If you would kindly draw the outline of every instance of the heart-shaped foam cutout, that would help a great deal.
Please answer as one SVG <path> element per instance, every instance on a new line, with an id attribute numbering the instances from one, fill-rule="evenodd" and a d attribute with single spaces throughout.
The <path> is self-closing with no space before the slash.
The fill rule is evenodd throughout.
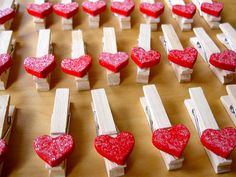
<path id="1" fill-rule="evenodd" d="M 205 2 L 201 4 L 201 11 L 213 16 L 218 17 L 219 17 L 224 7 L 224 4 L 221 2 L 217 2 L 209 3 Z"/>
<path id="2" fill-rule="evenodd" d="M 182 50 L 173 50 L 169 51 L 168 55 L 168 59 L 172 62 L 178 65 L 188 68 L 192 69 L 197 59 L 197 57 L 198 53 L 196 49 L 192 47 L 187 47 L 189 48 L 185 48 L 182 52 Z"/>
<path id="3" fill-rule="evenodd" d="M 87 0 L 83 2 L 82 5 L 83 10 L 89 14 L 93 16 L 97 16 L 98 15 L 104 11 L 106 10 L 106 1 L 102 0 L 99 0 L 94 2 Z"/>
<path id="4" fill-rule="evenodd" d="M 126 66 L 128 65 L 128 63 L 129 55 L 127 53 L 123 52 L 119 52 L 115 54 L 108 53 L 106 52 L 102 52 L 99 56 L 99 61 L 100 65 L 110 70 L 115 73 L 118 72 Z"/>
<path id="5" fill-rule="evenodd" d="M 79 6 L 77 2 L 73 2 L 71 3 L 65 3 L 67 4 L 61 3 L 55 4 L 53 7 L 54 12 L 58 15 L 60 16 L 68 19 L 72 17 L 78 12 L 79 8 Z"/>
<path id="6" fill-rule="evenodd" d="M 222 158 L 227 158 L 234 149 L 236 146 L 236 129 L 234 128 L 224 128 L 220 130 L 208 129 L 204 130 L 201 136 L 201 141 L 202 143 L 205 147 L 219 156 L 224 157 Z"/>
<path id="7" fill-rule="evenodd" d="M 64 72 L 71 75 L 78 77 L 84 77 L 82 76 L 86 75 L 92 64 L 92 59 L 89 55 L 85 55 L 75 59 L 70 59 L 72 58 L 64 59 L 61 63 L 61 67 L 63 71 Z"/>
<path id="8" fill-rule="evenodd" d="M 41 57 L 27 57 L 24 61 L 24 66 L 26 71 L 31 74 L 39 78 L 46 78 L 50 72 L 51 73 L 54 70 L 56 66 L 56 62 L 55 58 L 52 54 L 48 54 Z"/>
<path id="9" fill-rule="evenodd" d="M 150 3 L 146 2 L 142 2 L 139 7 L 140 11 L 144 14 L 148 16 L 150 16 L 154 18 L 156 18 L 160 16 L 164 11 L 164 4 L 160 2 Z"/>
<path id="10" fill-rule="evenodd" d="M 130 16 L 130 15 L 134 9 L 135 5 L 135 4 L 133 0 L 126 0 L 123 2 L 113 1 L 111 4 L 111 11 L 114 13 L 125 16 Z"/>
<path id="11" fill-rule="evenodd" d="M 226 50 L 220 53 L 215 53 L 210 56 L 210 58 L 209 63 L 218 68 L 225 70 L 231 71 L 235 71 L 236 63 L 236 52 L 235 52 L 231 50 Z"/>
<path id="12" fill-rule="evenodd" d="M 131 53 L 131 57 L 134 62 L 141 68 L 149 68 L 158 64 L 159 64 L 161 56 L 159 52 L 151 50 L 149 51 L 145 51 L 143 48 L 139 47 L 135 47 L 137 48 L 133 48 Z"/>
<path id="13" fill-rule="evenodd" d="M 4 140 L 2 139 L 0 139 L 0 161 L 1 163 L 4 159 L 8 151 L 8 146 Z"/>
<path id="14" fill-rule="evenodd" d="M 44 3 L 40 4 L 32 3 L 28 5 L 27 8 L 28 13 L 33 16 L 39 18 L 44 18 L 48 16 L 48 15 L 52 13 L 53 10 L 52 5 L 51 3 Z"/>
<path id="15" fill-rule="evenodd" d="M 72 136 L 67 134 L 63 134 L 54 138 L 50 136 L 46 135 L 41 136 L 36 138 L 34 141 L 33 146 L 35 151 L 39 157 L 52 167 L 58 166 L 60 164 L 72 153 L 74 146 L 74 144 Z"/>
<path id="16" fill-rule="evenodd" d="M 172 8 L 172 12 L 177 15 L 183 17 L 190 19 L 192 19 L 194 15 L 196 12 L 196 6 L 192 3 L 188 3 L 190 4 L 182 5 L 173 5 Z"/>
<path id="17" fill-rule="evenodd" d="M 15 11 L 11 8 L 5 8 L 7 9 L 0 10 L 0 24 L 4 24 L 5 23 L 9 20 L 15 17 Z"/>
<path id="18" fill-rule="evenodd" d="M 190 137 L 190 133 L 188 129 L 183 125 L 179 124 L 170 128 L 162 128 L 158 129 L 153 132 L 152 141 L 152 142 L 154 146 L 162 151 L 163 151 L 176 157 L 180 157 L 188 142 Z"/>
<path id="19" fill-rule="evenodd" d="M 12 60 L 10 55 L 8 54 L 0 54 L 0 75 L 7 70 L 12 66 Z"/>
<path id="20" fill-rule="evenodd" d="M 94 144 L 95 148 L 99 154 L 111 161 L 119 165 L 124 165 L 126 161 L 126 160 L 132 151 L 134 146 L 134 142 L 135 142 L 134 138 L 132 134 L 128 132 L 120 132 L 116 137 L 112 137 L 108 135 L 101 135 L 96 137 L 94 141 Z"/>

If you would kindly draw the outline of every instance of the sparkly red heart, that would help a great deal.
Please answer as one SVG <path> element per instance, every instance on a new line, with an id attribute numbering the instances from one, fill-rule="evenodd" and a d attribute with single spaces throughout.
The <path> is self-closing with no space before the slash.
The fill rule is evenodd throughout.
<path id="1" fill-rule="evenodd" d="M 141 68 L 149 68 L 155 65 L 159 64 L 161 56 L 160 53 L 152 50 L 148 51 L 145 51 L 143 48 L 139 47 L 135 47 L 137 48 L 133 48 L 131 53 L 131 57 L 134 62 Z"/>
<path id="2" fill-rule="evenodd" d="M 226 50 L 220 53 L 215 53 L 210 56 L 210 58 L 209 63 L 216 67 L 224 70 L 235 71 L 236 63 L 236 52 L 235 52 L 231 50 Z"/>
<path id="3" fill-rule="evenodd" d="M 85 1 L 82 3 L 82 7 L 84 11 L 93 16 L 97 16 L 98 15 L 104 11 L 106 10 L 106 1 L 102 0 L 99 0 L 94 2 L 88 0 L 86 1 Z"/>
<path id="4" fill-rule="evenodd" d="M 41 136 L 36 138 L 34 141 L 33 146 L 35 151 L 39 157 L 52 167 L 58 166 L 63 161 L 72 153 L 74 146 L 74 144 L 72 136 L 67 134 L 65 134 L 54 138 L 50 136 L 46 135 Z"/>
<path id="5" fill-rule="evenodd" d="M 0 161 L 1 163 L 4 159 L 8 151 L 8 147 L 6 143 L 3 139 L 0 139 Z"/>
<path id="6" fill-rule="evenodd" d="M 15 17 L 15 11 L 11 8 L 5 8 L 7 9 L 0 10 L 0 24 L 3 24 L 9 20 Z"/>
<path id="7" fill-rule="evenodd" d="M 236 146 L 236 129 L 234 128 L 224 128 L 220 130 L 208 129 L 207 129 L 202 133 L 201 137 L 201 141 L 204 146 L 211 151 L 220 156 L 224 158 L 227 158 L 234 149 Z"/>
<path id="8" fill-rule="evenodd" d="M 72 58 L 64 59 L 61 63 L 61 67 L 63 71 L 64 72 L 71 75 L 78 77 L 84 77 L 82 76 L 86 75 L 92 64 L 92 59 L 89 55 L 85 55 L 75 59 L 70 59 Z"/>
<path id="9" fill-rule="evenodd" d="M 24 66 L 26 71 L 31 74 L 39 78 L 46 78 L 48 74 L 52 72 L 55 68 L 56 66 L 56 62 L 55 58 L 52 54 L 48 54 L 41 57 L 27 57 L 24 61 Z"/>
<path id="10" fill-rule="evenodd" d="M 190 4 L 182 5 L 173 5 L 172 8 L 172 12 L 177 15 L 183 17 L 190 19 L 193 17 L 196 12 L 196 6 L 192 3 L 188 3 Z"/>
<path id="11" fill-rule="evenodd" d="M 99 56 L 99 62 L 101 66 L 103 66 L 108 69 L 116 73 L 117 72 L 118 72 L 126 66 L 128 65 L 128 61 L 129 57 L 127 53 L 123 52 L 119 52 L 115 54 L 108 53 L 106 52 L 102 52 Z"/>
<path id="12" fill-rule="evenodd" d="M 51 3 L 46 3 L 38 4 L 32 3 L 28 5 L 27 8 L 28 13 L 33 16 L 39 18 L 44 18 L 48 16 L 48 15 L 52 13 L 53 10 L 52 5 Z"/>
<path id="13" fill-rule="evenodd" d="M 111 11 L 114 13 L 116 13 L 120 15 L 126 16 L 130 16 L 130 15 L 134 9 L 135 5 L 136 4 L 132 1 L 134 0 L 125 0 L 124 2 L 120 2 L 114 1 L 111 3 Z"/>
<path id="14" fill-rule="evenodd" d="M 153 145 L 160 150 L 177 157 L 180 157 L 187 144 L 190 137 L 190 133 L 188 129 L 183 125 L 179 124 L 170 128 L 162 128 L 158 129 L 153 132 L 152 141 Z"/>
<path id="15" fill-rule="evenodd" d="M 222 12 L 223 8 L 224 8 L 224 4 L 221 2 L 216 2 L 210 3 L 204 2 L 206 3 L 202 3 L 201 6 L 201 11 L 213 16 L 219 17 L 221 12 Z"/>
<path id="16" fill-rule="evenodd" d="M 197 59 L 197 57 L 198 53 L 196 49 L 191 47 L 189 47 L 183 50 L 184 51 L 180 50 L 171 50 L 168 54 L 168 59 L 172 62 L 178 65 L 188 68 L 192 69 Z"/>
<path id="17" fill-rule="evenodd" d="M 78 12 L 79 8 L 79 6 L 77 2 L 73 2 L 71 3 L 65 3 L 67 4 L 61 3 L 55 4 L 53 7 L 54 12 L 58 15 L 60 16 L 68 19 L 72 17 Z"/>
<path id="18" fill-rule="evenodd" d="M 0 54 L 0 75 L 12 66 L 12 60 L 10 55 L 8 54 Z"/>
<path id="19" fill-rule="evenodd" d="M 108 135 L 101 135 L 96 137 L 94 141 L 94 144 L 95 148 L 99 154 L 111 161 L 114 162 L 119 165 L 124 165 L 126 161 L 126 160 L 132 151 L 134 146 L 134 142 L 135 142 L 134 138 L 132 134 L 128 132 L 121 132 L 114 138 Z"/>
<path id="20" fill-rule="evenodd" d="M 140 11 L 144 14 L 148 16 L 150 16 L 156 18 L 160 16 L 164 11 L 164 4 L 160 2 L 150 3 L 146 2 L 142 2 L 139 7 Z"/>

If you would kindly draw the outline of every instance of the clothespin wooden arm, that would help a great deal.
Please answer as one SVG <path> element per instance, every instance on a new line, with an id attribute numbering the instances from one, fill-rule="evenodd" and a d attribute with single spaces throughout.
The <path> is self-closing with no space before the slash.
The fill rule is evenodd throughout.
<path id="1" fill-rule="evenodd" d="M 140 31 L 138 41 L 138 46 L 143 48 L 143 49 L 147 51 L 151 50 L 151 29 L 149 24 L 140 24 Z"/>
<path id="2" fill-rule="evenodd" d="M 2 95 L 4 96 L 0 96 L 0 137 L 3 138 L 4 138 L 6 132 L 9 126 L 8 123 L 8 115 L 10 100 L 10 96 L 8 95 Z"/>
<path id="3" fill-rule="evenodd" d="M 77 58 L 83 55 L 85 55 L 85 48 L 83 39 L 83 35 L 81 30 L 74 30 L 76 31 L 72 31 L 72 58 Z"/>
<path id="4" fill-rule="evenodd" d="M 103 52 L 116 53 L 117 53 L 117 47 L 116 38 L 115 31 L 113 27 L 106 27 L 104 28 L 103 29 Z"/>
<path id="5" fill-rule="evenodd" d="M 39 57 L 41 57 L 42 56 L 50 53 L 51 37 L 51 33 L 50 29 L 43 29 L 45 30 L 40 30 L 39 33 L 37 48 L 36 56 Z"/>

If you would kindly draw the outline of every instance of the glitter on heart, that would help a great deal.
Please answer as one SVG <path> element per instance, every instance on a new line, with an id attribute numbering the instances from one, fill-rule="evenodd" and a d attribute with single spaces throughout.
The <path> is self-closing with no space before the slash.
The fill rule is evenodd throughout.
<path id="1" fill-rule="evenodd" d="M 85 0 L 82 4 L 82 7 L 84 11 L 93 16 L 97 16 L 98 15 L 104 11 L 106 10 L 106 1 L 102 0 L 97 0 L 99 1 L 92 2 L 88 0 L 86 2 Z"/>
<path id="2" fill-rule="evenodd" d="M 12 66 L 12 59 L 10 55 L 8 54 L 0 54 L 0 75 L 7 70 Z"/>
<path id="3" fill-rule="evenodd" d="M 172 12 L 177 15 L 183 17 L 190 19 L 192 19 L 194 15 L 196 12 L 196 6 L 192 3 L 188 3 L 190 4 L 182 5 L 173 5 L 172 8 Z"/>
<path id="4" fill-rule="evenodd" d="M 0 24 L 3 24 L 15 17 L 15 13 L 16 14 L 14 10 L 11 8 L 8 8 L 0 10 Z"/>
<path id="5" fill-rule="evenodd" d="M 224 7 L 224 4 L 221 2 L 217 2 L 209 3 L 205 2 L 201 4 L 201 11 L 213 16 L 218 17 L 219 17 Z"/>
<path id="6" fill-rule="evenodd" d="M 146 2 L 142 2 L 139 7 L 140 11 L 141 12 L 146 15 L 149 16 L 153 17 L 154 18 L 158 18 L 164 11 L 164 4 L 160 2 L 150 3 Z"/>
<path id="7" fill-rule="evenodd" d="M 116 13 L 120 15 L 126 16 L 130 16 L 130 15 L 134 9 L 135 5 L 134 1 L 132 0 L 125 0 L 124 2 L 120 2 L 114 1 L 112 2 L 110 8 L 111 6 L 111 11 L 114 13 Z"/>
<path id="8" fill-rule="evenodd" d="M 53 9 L 56 14 L 60 16 L 68 19 L 72 17 L 78 12 L 79 8 L 79 6 L 77 2 L 71 2 L 73 3 L 69 3 L 63 4 L 65 3 L 60 3 L 53 5 Z"/>
<path id="9" fill-rule="evenodd" d="M 32 3 L 28 5 L 27 8 L 27 12 L 31 15 L 38 18 L 44 18 L 51 14 L 53 10 L 52 4 L 50 3 L 46 3 L 38 4 Z"/>
<path id="10" fill-rule="evenodd" d="M 0 163 L 3 161 L 5 157 L 8 152 L 8 146 L 4 140 L 2 139 L 0 139 Z"/>

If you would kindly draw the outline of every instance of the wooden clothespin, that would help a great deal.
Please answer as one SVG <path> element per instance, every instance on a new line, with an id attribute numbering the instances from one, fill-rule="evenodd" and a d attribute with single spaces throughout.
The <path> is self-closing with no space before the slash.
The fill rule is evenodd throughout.
<path id="1" fill-rule="evenodd" d="M 223 96 L 222 95 L 220 99 L 227 112 L 231 118 L 234 124 L 236 125 L 236 85 L 228 85 L 226 86 L 226 90 L 228 94 L 229 95 Z"/>
<path id="2" fill-rule="evenodd" d="M 168 54 L 173 50 L 177 50 L 184 51 L 184 49 L 172 25 L 170 24 L 165 24 L 161 26 L 164 36 L 161 36 L 160 39 L 164 48 L 165 48 L 166 53 Z M 192 68 L 188 68 L 177 64 L 173 62 L 170 62 L 175 72 L 177 78 L 179 82 L 190 82 L 191 80 L 191 74 L 193 73 L 193 69 Z M 194 60 L 192 64 L 196 63 L 195 62 Z"/>
<path id="3" fill-rule="evenodd" d="M 216 67 L 211 64 L 210 63 L 210 59 L 212 55 L 212 54 L 219 53 L 220 53 L 220 49 L 218 48 L 214 42 L 209 36 L 203 28 L 194 28 L 193 30 L 196 36 L 196 37 L 189 38 L 191 43 L 198 51 L 198 52 L 204 60 L 205 62 L 209 64 L 210 68 L 220 81 L 223 84 L 227 84 L 232 82 L 234 77 L 235 71 L 231 71 L 223 69 Z"/>
<path id="4" fill-rule="evenodd" d="M 220 24 L 221 18 L 220 14 L 223 9 L 223 4 L 220 2 L 214 2 L 211 0 L 192 0 L 192 1 L 196 6 L 201 17 L 202 16 L 206 22 L 209 26 L 210 28 L 214 29 L 218 29 Z M 212 11 L 213 8 L 216 14 L 212 14 L 211 12 L 208 11 Z M 219 7 L 216 7 L 217 6 Z"/>
<path id="5" fill-rule="evenodd" d="M 5 141 L 6 145 L 6 147 L 9 142 L 10 137 L 14 120 L 15 114 L 16 109 L 14 105 L 10 105 L 10 95 L 4 95 L 0 96 L 0 135 L 1 139 Z M 1 176 L 3 165 L 3 161 L 0 165 L 0 174 Z"/>
<path id="6" fill-rule="evenodd" d="M 10 29 L 14 18 L 17 11 L 18 11 L 19 5 L 17 1 L 18 0 L 1 0 L 0 5 L 0 12 L 5 14 L 5 16 L 1 17 L 0 24 L 0 30 L 8 30 Z"/>
<path id="7" fill-rule="evenodd" d="M 106 10 L 106 1 L 104 0 L 87 0 L 83 2 L 82 5 L 83 10 L 88 14 L 88 19 L 90 29 L 91 28 L 99 28 L 100 20 L 100 14 Z"/>
<path id="8" fill-rule="evenodd" d="M 172 126 L 170 122 L 167 114 L 163 105 L 160 97 L 155 86 L 156 85 L 145 85 L 147 86 L 143 86 L 144 95 L 145 96 L 140 98 L 140 101 L 145 113 L 151 129 L 153 133 L 157 129 L 165 128 L 169 128 Z M 183 165 L 184 158 L 182 156 L 178 158 L 170 154 L 163 151 L 160 151 L 162 157 L 168 170 L 173 170 L 181 168 Z"/>
<path id="9" fill-rule="evenodd" d="M 122 132 L 118 134 L 118 131 L 115 125 L 112 115 L 109 105 L 109 103 L 104 89 L 97 89 L 91 91 L 92 97 L 92 103 L 91 103 L 94 114 L 93 113 L 96 125 L 96 129 L 97 137 L 102 136 L 110 136 L 114 138 L 118 137 Z M 105 158 L 104 159 L 106 168 L 108 176 L 110 177 L 114 177 L 123 176 L 125 173 L 125 167 L 127 166 L 125 162 L 123 165 L 118 165 L 117 163 L 110 161 L 107 157 Z M 127 144 L 129 143 L 126 140 Z"/>
<path id="10" fill-rule="evenodd" d="M 143 15 L 143 16 L 147 24 L 150 24 L 151 28 L 152 31 L 156 31 L 158 26 L 158 23 L 160 23 L 160 16 L 164 11 L 164 4 L 160 2 L 155 2 L 155 0 L 141 0 L 141 3 L 139 7 L 141 13 L 142 11 Z"/>
<path id="11" fill-rule="evenodd" d="M 90 88 L 89 78 L 88 75 L 88 71 L 90 68 L 92 63 L 92 59 L 89 55 L 85 55 L 85 47 L 83 39 L 83 35 L 81 30 L 74 30 L 76 31 L 72 31 L 72 58 L 64 59 L 61 64 L 62 70 L 66 73 L 75 76 L 76 86 L 78 90 L 89 90 Z"/>
<path id="12" fill-rule="evenodd" d="M 201 87 L 196 87 L 198 88 L 190 88 L 189 91 L 190 95 L 190 99 L 186 99 L 184 102 L 189 114 L 196 129 L 200 137 L 204 131 L 209 128 L 218 130 L 219 128 L 215 119 L 212 113 Z M 232 161 L 229 157 L 228 159 L 220 157 L 211 151 L 205 148 L 206 151 L 211 163 L 213 168 L 216 173 L 222 173 L 229 172 L 230 170 L 230 166 L 232 162 Z"/>
<path id="13" fill-rule="evenodd" d="M 228 23 L 223 23 L 219 25 L 220 28 L 223 33 L 217 34 L 217 37 L 219 41 L 223 44 L 229 49 L 235 51 L 236 51 L 236 30 Z"/>
<path id="14" fill-rule="evenodd" d="M 13 32 L 11 31 L 0 31 L 0 55 L 3 54 L 9 54 L 11 57 L 10 61 L 11 60 L 13 59 L 13 55 L 15 48 L 15 40 L 13 38 Z M 7 86 L 7 83 L 10 70 L 10 66 L 8 69 L 3 72 L 0 76 L 0 90 L 5 90 Z M 12 63 L 11 61 L 10 63 Z"/>
<path id="15" fill-rule="evenodd" d="M 168 7 L 172 10 L 173 16 L 177 21 L 182 31 L 188 31 L 192 29 L 193 19 L 193 17 L 196 11 L 196 9 L 195 5 L 191 3 L 187 4 L 185 4 L 184 0 L 165 0 Z"/>

